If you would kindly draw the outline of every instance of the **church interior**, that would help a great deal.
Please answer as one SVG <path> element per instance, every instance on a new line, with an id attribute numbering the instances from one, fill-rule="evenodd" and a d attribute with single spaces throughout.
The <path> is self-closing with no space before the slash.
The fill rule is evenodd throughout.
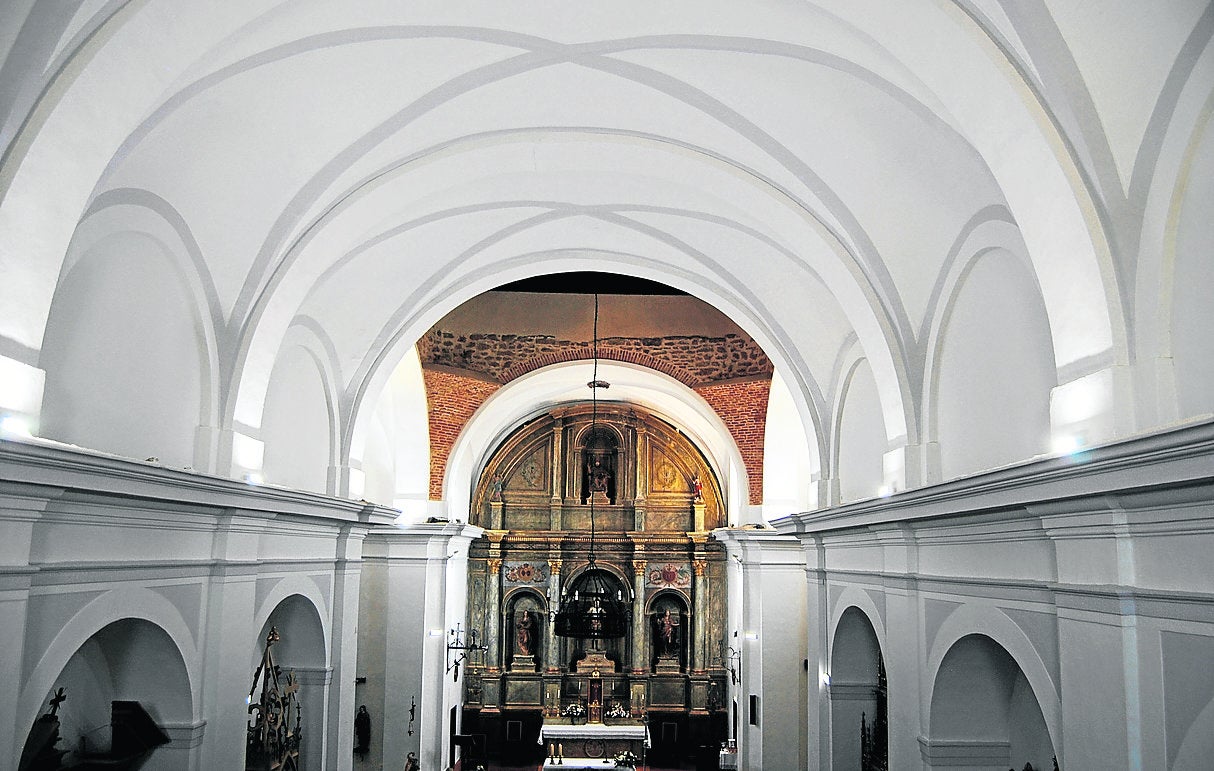
<path id="1" fill-rule="evenodd" d="M 1204 0 L 809 0 L 802 2 L 525 3 L 284 0 L 8 0 L 0 4 L 0 686 L 0 768 L 335 771 L 597 768 L 882 771 L 889 769 L 1209 769 L 1214 762 L 1214 3 Z"/>

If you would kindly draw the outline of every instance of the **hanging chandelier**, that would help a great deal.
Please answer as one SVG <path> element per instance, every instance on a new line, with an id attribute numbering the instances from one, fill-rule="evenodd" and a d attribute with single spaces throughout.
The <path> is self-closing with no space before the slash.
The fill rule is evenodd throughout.
<path id="1" fill-rule="evenodd" d="M 629 612 L 620 589 L 613 588 L 614 578 L 596 563 L 595 536 L 596 495 L 591 491 L 588 501 L 590 509 L 590 536 L 587 568 L 576 579 L 572 593 L 566 588 L 554 620 L 554 631 L 557 636 L 595 640 L 617 638 L 626 634 Z M 597 436 L 597 390 L 610 387 L 608 383 L 598 378 L 598 332 L 599 298 L 597 292 L 594 296 L 593 345 L 593 376 L 588 385 L 592 395 L 591 425 L 585 435 L 589 440 Z"/>

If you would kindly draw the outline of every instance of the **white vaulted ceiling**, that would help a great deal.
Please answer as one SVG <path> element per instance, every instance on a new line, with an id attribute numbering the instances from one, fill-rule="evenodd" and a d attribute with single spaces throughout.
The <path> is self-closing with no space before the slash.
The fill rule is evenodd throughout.
<path id="1" fill-rule="evenodd" d="M 1190 343 L 1214 329 L 1198 298 L 1172 287 L 1214 285 L 1204 264 L 1174 250 L 1208 248 L 1199 211 L 1208 187 L 1190 164 L 1211 164 L 1203 106 L 1210 94 L 1212 9 L 1202 2 L 1108 3 L 929 0 L 731 3 L 271 2 L 186 3 L 175 0 L 82 3 L 78 11 L 26 0 L 1 11 L 0 68 L 0 344 L 14 393 L 44 389 L 36 416 L 45 436 L 224 474 L 248 471 L 276 440 L 265 424 L 269 398 L 297 399 L 327 415 L 300 463 L 327 464 L 314 486 L 348 494 L 339 470 L 366 453 L 353 445 L 414 341 L 461 302 L 509 281 L 551 272 L 597 269 L 661 281 L 716 307 L 759 342 L 775 364 L 819 466 L 812 506 L 871 491 L 873 480 L 903 488 L 1048 451 L 1051 433 L 1073 431 L 1089 444 L 1214 409 L 1200 384 L 1213 375 Z M 121 415 L 138 408 L 159 416 L 135 427 Z"/>

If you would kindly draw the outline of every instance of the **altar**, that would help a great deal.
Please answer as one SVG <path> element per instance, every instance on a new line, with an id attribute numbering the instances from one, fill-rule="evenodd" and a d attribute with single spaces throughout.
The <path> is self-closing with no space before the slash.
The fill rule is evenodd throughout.
<path id="1" fill-rule="evenodd" d="M 574 769 L 614 767 L 613 757 L 620 752 L 630 751 L 640 757 L 647 738 L 645 726 L 640 724 L 620 725 L 589 724 L 571 725 L 551 723 L 541 726 L 539 741 L 544 747 L 546 756 L 563 755 L 564 759 L 563 767 Z M 545 769 L 550 764 L 545 761 Z"/>

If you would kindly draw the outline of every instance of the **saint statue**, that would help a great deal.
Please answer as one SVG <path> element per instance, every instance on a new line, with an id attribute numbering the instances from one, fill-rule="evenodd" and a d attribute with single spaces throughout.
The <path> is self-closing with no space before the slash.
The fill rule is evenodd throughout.
<path id="1" fill-rule="evenodd" d="M 678 655 L 678 633 L 679 621 L 678 616 L 673 616 L 668 607 L 661 615 L 654 613 L 654 638 L 657 657 L 674 657 Z"/>
<path id="2" fill-rule="evenodd" d="M 517 652 L 521 655 L 533 655 L 534 649 L 535 622 L 529 610 L 524 610 L 519 621 L 516 623 L 517 633 Z"/>
<path id="3" fill-rule="evenodd" d="M 359 707 L 354 723 L 355 737 L 355 745 L 354 752 L 360 755 L 360 759 L 364 758 L 369 751 L 371 724 L 370 716 L 365 705 Z"/>
<path id="4" fill-rule="evenodd" d="M 587 465 L 589 488 L 591 492 L 600 492 L 607 493 L 611 475 L 600 458 L 595 458 L 592 462 Z"/>

